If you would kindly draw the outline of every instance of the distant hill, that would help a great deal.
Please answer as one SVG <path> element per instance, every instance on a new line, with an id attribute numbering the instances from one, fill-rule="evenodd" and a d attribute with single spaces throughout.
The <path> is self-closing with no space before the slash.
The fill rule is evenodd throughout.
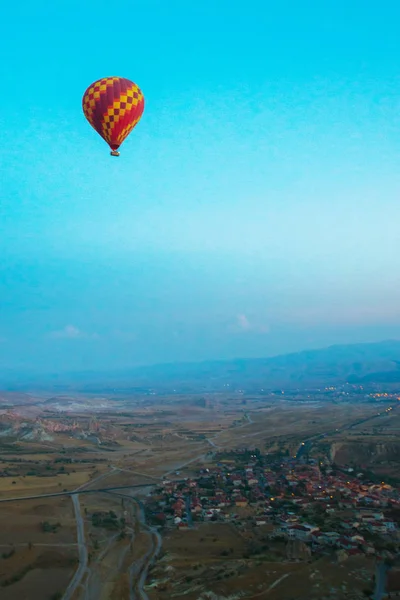
<path id="1" fill-rule="evenodd" d="M 322 349 L 311 350 L 268 358 L 252 359 L 239 359 L 224 361 L 209 361 L 198 363 L 180 363 L 156 365 L 109 372 L 85 372 L 30 378 L 22 383 L 14 378 L 14 382 L 0 377 L 0 386 L 4 389 L 33 389 L 39 387 L 57 391 L 70 390 L 86 392 L 110 392 L 114 391 L 143 392 L 151 388 L 157 391 L 173 392 L 175 390 L 181 392 L 226 390 L 227 384 L 235 390 L 242 386 L 248 389 L 273 389 L 277 387 L 293 388 L 350 382 L 400 382 L 400 341 L 392 340 L 378 343 L 346 345 L 337 345 Z"/>

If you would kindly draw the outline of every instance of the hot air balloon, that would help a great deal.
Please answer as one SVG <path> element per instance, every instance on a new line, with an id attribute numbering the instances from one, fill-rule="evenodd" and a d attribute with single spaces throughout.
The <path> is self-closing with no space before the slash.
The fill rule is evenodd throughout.
<path id="1" fill-rule="evenodd" d="M 119 156 L 118 148 L 141 119 L 144 108 L 144 98 L 143 94 L 137 85 L 127 79 L 118 77 L 107 77 L 94 82 L 87 88 L 82 100 L 83 111 L 86 118 L 92 126 L 107 143 L 111 147 L 111 156 Z"/>

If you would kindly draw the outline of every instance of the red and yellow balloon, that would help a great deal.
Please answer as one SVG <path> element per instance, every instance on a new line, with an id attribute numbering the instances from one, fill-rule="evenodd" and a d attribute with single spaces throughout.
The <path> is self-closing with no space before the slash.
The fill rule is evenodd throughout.
<path id="1" fill-rule="evenodd" d="M 107 143 L 111 149 L 111 155 L 119 156 L 118 149 L 140 120 L 144 110 L 144 95 L 138 86 L 130 80 L 119 77 L 108 77 L 100 79 L 89 86 L 83 96 L 82 103 L 84 115 L 91 125 Z"/>

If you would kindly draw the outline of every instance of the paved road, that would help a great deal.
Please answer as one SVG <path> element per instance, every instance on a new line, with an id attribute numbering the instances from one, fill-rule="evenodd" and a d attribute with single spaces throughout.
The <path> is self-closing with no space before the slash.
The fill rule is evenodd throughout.
<path id="1" fill-rule="evenodd" d="M 77 538 L 79 553 L 79 565 L 76 572 L 69 585 L 64 595 L 62 600 L 70 600 L 78 587 L 86 571 L 88 564 L 88 554 L 85 540 L 84 527 L 78 494 L 72 496 L 72 501 L 74 506 L 77 529 Z"/>
<path id="2" fill-rule="evenodd" d="M 164 473 L 160 478 L 163 478 L 182 469 L 187 466 L 191 464 L 205 459 L 208 453 L 204 453 L 182 464 L 176 466 L 172 469 Z M 206 438 L 205 441 L 215 448 L 219 448 L 218 447 L 213 440 L 217 439 L 223 432 L 224 434 L 226 430 L 224 430 L 216 434 L 211 438 Z M 250 415 L 246 413 L 245 418 L 246 416 L 247 422 L 239 426 L 234 428 L 234 430 L 240 429 L 240 428 L 248 426 L 254 423 Z M 257 432 L 250 435 L 259 435 L 261 432 Z M 249 437 L 245 435 L 240 437 Z"/>
<path id="3" fill-rule="evenodd" d="M 299 447 L 296 454 L 297 459 L 301 457 L 303 453 L 311 449 L 313 442 L 324 437 L 341 433 L 346 430 L 350 429 L 360 424 L 362 424 L 375 419 L 381 416 L 387 416 L 384 408 L 380 412 L 368 417 L 353 422 L 336 429 L 320 434 L 315 435 L 305 440 Z"/>
<path id="4" fill-rule="evenodd" d="M 317 440 L 317 439 L 321 439 L 327 434 L 320 434 L 320 435 L 310 438 L 301 443 L 296 453 L 296 459 L 300 459 L 303 454 L 311 449 L 313 442 Z"/>
<path id="5" fill-rule="evenodd" d="M 38 543 L 36 542 L 31 544 L 34 547 L 70 547 L 74 548 L 79 544 L 75 543 Z M 0 548 L 4 548 L 17 547 L 25 548 L 29 545 L 25 542 L 26 543 L 22 543 L 4 544 L 0 544 Z"/>
<path id="6" fill-rule="evenodd" d="M 95 483 L 120 471 L 121 470 L 115 467 L 113 465 L 110 470 L 106 472 L 101 474 L 95 478 L 91 480 L 86 482 L 74 490 L 75 493 L 82 490 Z"/>
<path id="7" fill-rule="evenodd" d="M 217 445 L 213 442 L 211 438 L 207 438 L 206 440 L 212 447 L 217 448 Z"/>
<path id="8" fill-rule="evenodd" d="M 374 591 L 373 600 L 382 600 L 385 592 L 386 582 L 386 575 L 388 568 L 383 562 L 376 564 L 376 570 L 375 589 Z"/>
<path id="9" fill-rule="evenodd" d="M 160 479 L 161 478 L 152 475 L 141 472 L 135 471 L 128 469 L 124 469 L 120 468 L 119 471 L 122 472 L 132 473 L 132 474 L 141 476 L 154 481 L 159 481 Z"/>
<path id="10" fill-rule="evenodd" d="M 182 464 L 176 466 L 172 469 L 162 474 L 162 478 L 163 478 L 182 469 L 187 466 L 191 464 L 199 461 L 206 458 L 206 454 L 202 454 L 202 455 L 196 457 Z"/>
<path id="11" fill-rule="evenodd" d="M 57 497 L 68 496 L 72 496 L 80 494 L 87 494 L 120 490 L 135 488 L 151 487 L 157 484 L 145 483 L 147 484 L 137 484 L 122 486 L 115 486 L 108 488 L 99 488 L 87 490 L 72 490 L 64 492 L 50 493 L 38 495 L 22 496 L 18 497 L 6 498 L 0 498 L 0 503 L 12 502 L 39 499 Z"/>

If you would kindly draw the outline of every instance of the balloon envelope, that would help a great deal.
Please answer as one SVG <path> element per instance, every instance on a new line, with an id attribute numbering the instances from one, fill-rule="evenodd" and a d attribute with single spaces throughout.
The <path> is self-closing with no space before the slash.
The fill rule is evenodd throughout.
<path id="1" fill-rule="evenodd" d="M 144 109 L 144 98 L 143 94 L 137 85 L 127 79 L 118 77 L 110 77 L 100 79 L 89 86 L 83 95 L 82 104 L 84 115 L 91 125 L 108 144 L 112 150 L 116 151 L 140 120 Z"/>

